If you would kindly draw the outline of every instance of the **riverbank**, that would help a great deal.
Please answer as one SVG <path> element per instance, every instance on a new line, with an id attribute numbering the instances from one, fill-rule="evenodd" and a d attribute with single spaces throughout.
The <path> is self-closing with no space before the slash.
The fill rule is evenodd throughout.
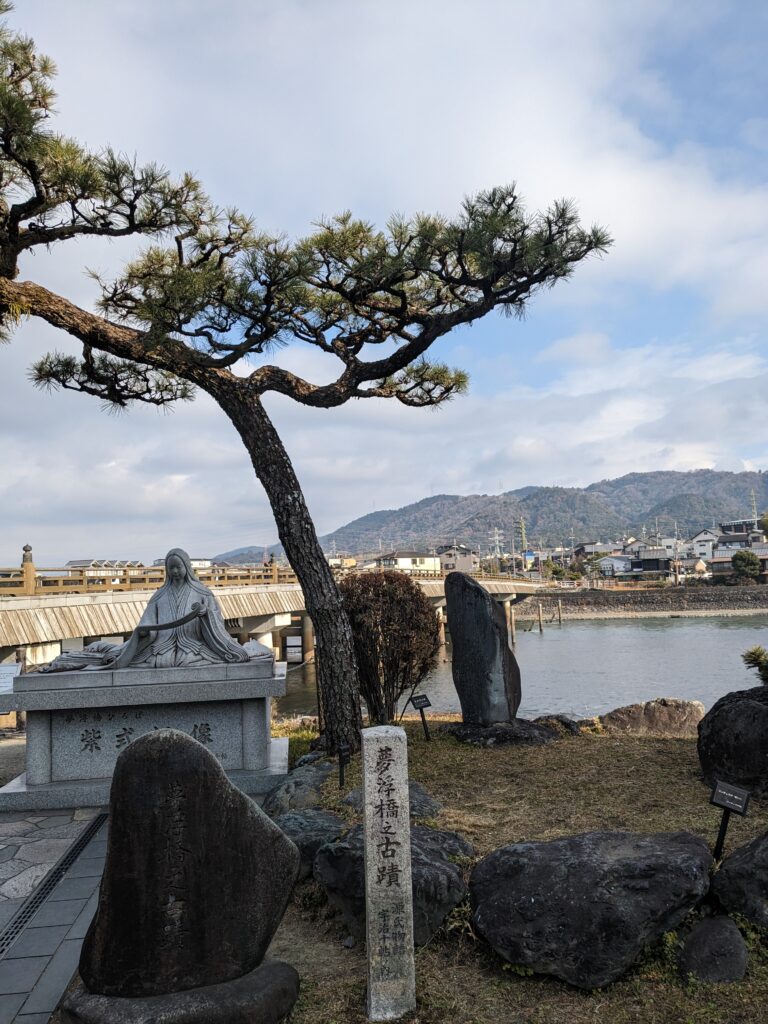
<path id="1" fill-rule="evenodd" d="M 729 617 L 762 614 L 768 615 L 768 587 L 710 587 L 706 586 L 686 587 L 669 586 L 652 590 L 605 590 L 551 591 L 525 596 L 513 605 L 516 621 L 527 622 L 538 619 L 540 605 L 544 622 L 556 621 L 562 613 L 563 620 L 596 619 L 625 619 L 716 616 Z"/>

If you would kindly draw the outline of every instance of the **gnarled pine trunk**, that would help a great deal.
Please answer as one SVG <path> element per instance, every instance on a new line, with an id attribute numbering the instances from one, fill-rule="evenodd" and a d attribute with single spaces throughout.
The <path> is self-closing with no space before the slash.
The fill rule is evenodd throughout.
<path id="1" fill-rule="evenodd" d="M 209 390 L 236 428 L 250 456 L 254 469 L 268 496 L 285 553 L 299 580 L 315 631 L 317 683 L 324 721 L 326 744 L 332 754 L 342 742 L 348 744 L 353 751 L 359 748 L 362 723 L 360 708 L 357 670 L 351 629 L 336 582 L 320 545 L 296 475 L 286 450 L 259 397 L 247 391 L 247 384 L 232 385 L 231 381 Z"/>

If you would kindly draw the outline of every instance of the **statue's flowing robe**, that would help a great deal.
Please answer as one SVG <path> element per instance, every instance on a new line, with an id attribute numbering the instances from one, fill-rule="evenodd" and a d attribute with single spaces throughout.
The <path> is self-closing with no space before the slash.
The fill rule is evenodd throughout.
<path id="1" fill-rule="evenodd" d="M 191 582 L 188 578 L 179 585 L 167 584 L 153 594 L 132 637 L 116 653 L 109 667 L 120 668 L 130 665 L 163 668 L 226 662 L 244 662 L 249 660 L 249 653 L 228 634 L 217 602 L 209 590 L 197 581 Z M 195 604 L 205 613 L 181 625 L 155 631 L 154 626 L 178 620 L 195 611 Z M 149 627 L 149 637 L 141 637 L 141 627 Z"/>
<path id="2" fill-rule="evenodd" d="M 66 652 L 55 659 L 44 671 L 68 671 L 118 669 L 136 666 L 160 668 L 242 662 L 274 656 L 268 648 L 253 641 L 244 647 L 229 636 L 218 602 L 213 593 L 195 577 L 188 554 L 180 549 L 173 549 L 166 558 L 166 571 L 172 555 L 178 557 L 185 564 L 186 574 L 184 581 L 175 584 L 168 576 L 163 586 L 152 595 L 136 629 L 126 643 L 118 645 L 99 640 L 78 652 Z M 203 613 L 183 624 L 166 629 L 156 629 L 161 625 L 179 620 L 197 610 Z"/>

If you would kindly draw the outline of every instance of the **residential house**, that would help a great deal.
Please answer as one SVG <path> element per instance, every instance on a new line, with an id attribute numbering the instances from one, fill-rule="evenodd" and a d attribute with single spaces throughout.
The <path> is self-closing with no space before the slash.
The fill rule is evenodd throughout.
<path id="1" fill-rule="evenodd" d="M 666 575 L 670 573 L 674 557 L 663 547 L 643 547 L 639 552 L 637 556 L 632 559 L 631 563 L 632 571 L 658 575 Z"/>
<path id="2" fill-rule="evenodd" d="M 632 559 L 628 556 L 619 555 L 617 556 L 606 556 L 598 560 L 598 564 L 600 575 L 606 577 L 616 577 L 630 574 L 632 570 Z"/>
<path id="3" fill-rule="evenodd" d="M 584 542 L 577 545 L 574 549 L 574 556 L 578 558 L 585 558 L 596 554 L 603 555 L 621 554 L 621 545 L 613 543 Z"/>
<path id="4" fill-rule="evenodd" d="M 714 557 L 709 562 L 713 577 L 731 576 L 733 572 L 732 556 L 740 549 L 737 545 L 729 549 L 725 546 L 720 546 L 716 549 Z M 754 544 L 749 549 L 760 559 L 761 571 L 757 579 L 759 583 L 768 583 L 768 543 Z"/>
<path id="5" fill-rule="evenodd" d="M 719 539 L 720 534 L 713 529 L 706 528 L 699 531 L 685 543 L 686 555 L 691 558 L 708 560 L 712 558 L 713 554 L 713 550 Z"/>
<path id="6" fill-rule="evenodd" d="M 394 551 L 381 555 L 374 559 L 373 566 L 379 569 L 397 570 L 415 574 L 432 574 L 437 576 L 441 574 L 441 564 L 439 556 L 415 550 L 411 551 Z"/>
<path id="7" fill-rule="evenodd" d="M 462 544 L 455 544 L 441 546 L 437 548 L 441 569 L 444 572 L 458 571 L 471 574 L 480 571 L 480 558 L 479 553 Z"/>

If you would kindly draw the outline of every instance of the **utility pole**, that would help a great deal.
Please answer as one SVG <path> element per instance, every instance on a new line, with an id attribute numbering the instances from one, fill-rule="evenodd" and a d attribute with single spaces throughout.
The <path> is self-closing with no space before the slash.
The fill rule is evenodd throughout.
<path id="1" fill-rule="evenodd" d="M 502 551 L 501 542 L 503 539 L 503 535 L 497 526 L 496 526 L 489 536 L 492 546 L 490 552 L 496 563 L 496 573 L 500 572 L 500 563 Z"/>
<path id="2" fill-rule="evenodd" d="M 759 529 L 758 528 L 758 517 L 756 497 L 756 493 L 754 487 L 751 492 L 752 504 L 752 510 L 755 530 Z"/>
<path id="3" fill-rule="evenodd" d="M 527 543 L 525 521 L 522 515 L 519 520 L 519 524 L 516 525 L 516 529 L 519 530 L 519 538 L 523 573 L 527 572 L 527 562 L 526 555 Z"/>

